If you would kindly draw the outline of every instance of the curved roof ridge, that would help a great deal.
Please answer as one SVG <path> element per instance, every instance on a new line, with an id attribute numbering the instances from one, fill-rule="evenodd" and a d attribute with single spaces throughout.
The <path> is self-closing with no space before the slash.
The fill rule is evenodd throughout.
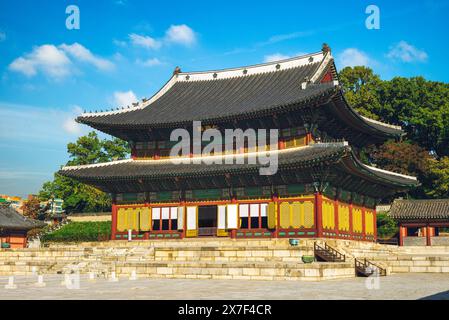
<path id="1" fill-rule="evenodd" d="M 61 171 L 67 171 L 81 169 L 88 168 L 92 168 L 108 166 L 117 164 L 130 162 L 135 161 L 132 159 L 126 159 L 122 160 L 119 160 L 107 162 L 91 164 L 84 165 L 68 166 L 63 166 L 61 169 Z"/>
<path id="2" fill-rule="evenodd" d="M 104 167 L 119 164 L 132 162 L 137 163 L 146 163 L 163 164 L 169 162 L 175 162 L 192 161 L 200 159 L 209 160 L 218 159 L 250 157 L 251 156 L 262 154 L 268 155 L 273 154 L 277 154 L 292 153 L 299 150 L 303 149 L 323 147 L 348 147 L 349 143 L 345 141 L 339 142 L 322 142 L 309 145 L 296 147 L 292 148 L 271 150 L 267 151 L 261 151 L 232 154 L 225 154 L 202 156 L 186 157 L 182 157 L 159 159 L 129 159 L 112 161 L 108 162 L 84 165 L 70 166 L 66 166 L 62 167 L 61 171 L 66 171 L 91 168 Z"/>
<path id="3" fill-rule="evenodd" d="M 265 73 L 280 70 L 284 70 L 302 66 L 307 64 L 320 62 L 324 59 L 325 55 L 322 51 L 314 53 L 278 60 L 258 64 L 229 68 L 211 70 L 187 72 L 181 72 L 176 75 L 185 77 L 178 80 L 179 81 L 192 81 L 211 80 L 215 79 L 217 80 L 238 77 L 242 77 L 257 74 Z"/>
<path id="4" fill-rule="evenodd" d="M 233 68 L 204 71 L 188 72 L 175 72 L 162 88 L 158 91 L 149 99 L 139 102 L 137 106 L 101 112 L 84 112 L 78 117 L 93 117 L 120 114 L 135 111 L 145 108 L 153 103 L 166 93 L 176 82 L 187 82 L 228 79 L 266 73 L 291 69 L 309 64 L 320 62 L 320 66 L 318 67 L 310 81 L 316 81 L 317 74 L 325 64 L 332 59 L 331 52 L 325 53 L 321 51 L 313 53 L 281 60 L 258 64 Z"/>
<path id="5" fill-rule="evenodd" d="M 169 90 L 176 82 L 177 76 L 173 75 L 160 90 L 155 93 L 151 98 L 141 102 L 138 102 L 138 105 L 135 107 L 131 107 L 114 110 L 110 111 L 100 112 L 86 112 L 82 113 L 79 117 L 93 117 L 111 115 L 125 113 L 142 109 L 153 103 Z"/>
<path id="6" fill-rule="evenodd" d="M 391 171 L 382 169 L 372 166 L 364 164 L 360 162 L 362 165 L 363 166 L 369 170 L 376 171 L 378 172 L 396 176 L 411 180 L 418 182 L 418 180 L 416 177 L 398 173 L 396 172 Z"/>
<path id="7" fill-rule="evenodd" d="M 380 121 L 372 119 L 368 117 L 366 117 L 362 115 L 360 115 L 361 117 L 362 118 L 367 121 L 373 123 L 387 127 L 394 129 L 401 130 L 402 130 L 402 127 L 400 126 L 394 125 Z"/>

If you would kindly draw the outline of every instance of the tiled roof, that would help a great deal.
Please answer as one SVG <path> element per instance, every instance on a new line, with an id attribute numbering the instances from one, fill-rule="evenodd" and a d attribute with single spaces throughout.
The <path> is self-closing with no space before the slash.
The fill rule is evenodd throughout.
<path id="1" fill-rule="evenodd" d="M 222 174 L 234 172 L 245 172 L 257 170 L 262 166 L 259 164 L 248 164 L 248 154 L 243 154 L 239 155 L 226 155 L 223 157 L 239 158 L 243 157 L 245 159 L 244 164 L 228 164 L 224 163 L 207 165 L 203 162 L 198 164 L 193 163 L 185 164 L 174 164 L 170 159 L 160 160 L 127 160 L 98 164 L 73 167 L 65 167 L 59 173 L 65 176 L 78 179 L 112 179 L 135 178 L 163 178 L 183 176 L 202 176 L 210 174 Z M 287 149 L 278 151 L 278 163 L 280 167 L 292 165 L 297 165 L 320 162 L 331 159 L 335 156 L 338 160 L 345 152 L 351 150 L 345 143 L 336 143 L 334 144 L 317 144 L 310 146 L 293 149 Z"/>
<path id="2" fill-rule="evenodd" d="M 274 109 L 299 103 L 303 101 L 313 100 L 323 96 L 330 97 L 335 91 L 335 85 L 331 83 L 310 85 L 305 89 L 301 89 L 301 83 L 315 71 L 320 63 L 315 63 L 308 65 L 281 71 L 275 71 L 274 67 L 272 72 L 241 77 L 214 80 L 196 81 L 176 81 L 169 90 L 153 103 L 143 108 L 137 108 L 128 112 L 120 112 L 113 114 L 102 114 L 78 117 L 77 121 L 90 125 L 124 126 L 135 127 L 144 125 L 155 126 L 164 126 L 212 119 L 219 120 Z"/>
<path id="3" fill-rule="evenodd" d="M 449 199 L 438 199 L 434 200 L 395 200 L 391 208 L 390 215 L 392 218 L 400 220 L 415 220 L 438 219 L 449 219 Z"/>
<path id="4" fill-rule="evenodd" d="M 364 118 L 348 105 L 342 97 L 342 93 L 335 74 L 332 82 L 320 83 L 324 73 L 335 68 L 331 53 L 317 53 L 259 65 L 230 69 L 203 72 L 175 73 L 169 81 L 152 98 L 122 109 L 103 112 L 85 113 L 78 117 L 77 121 L 88 125 L 99 130 L 122 138 L 127 136 L 123 131 L 178 127 L 190 124 L 194 121 L 201 121 L 206 124 L 270 116 L 274 113 L 295 112 L 304 107 L 322 106 L 332 100 L 338 103 L 336 115 L 345 127 L 350 127 L 357 132 L 379 136 L 384 140 L 393 137 L 401 136 L 403 132 L 401 128 Z"/>
<path id="5" fill-rule="evenodd" d="M 7 205 L 0 204 L 0 229 L 13 230 L 29 230 L 35 228 L 39 228 L 45 226 L 45 223 L 35 220 L 27 218 L 18 213 L 12 208 Z"/>
<path id="6" fill-rule="evenodd" d="M 221 175 L 229 173 L 237 173 L 254 172 L 263 166 L 259 164 L 249 164 L 247 160 L 250 154 L 241 154 L 237 155 L 230 155 L 206 157 L 209 161 L 213 158 L 243 158 L 243 165 L 234 160 L 234 164 L 227 164 L 224 160 L 219 163 L 206 165 L 205 162 L 196 163 L 192 162 L 176 164 L 169 159 L 159 160 L 135 160 L 131 159 L 97 164 L 65 167 L 58 172 L 62 175 L 84 181 L 106 181 L 141 178 L 158 179 L 164 179 L 176 177 L 194 177 L 216 175 Z M 287 169 L 321 165 L 340 162 L 343 167 L 347 168 L 348 172 L 355 172 L 364 180 L 370 175 L 375 181 L 403 186 L 411 186 L 419 184 L 416 178 L 378 169 L 361 163 L 355 156 L 346 142 L 338 142 L 336 143 L 319 143 L 303 147 L 273 151 L 278 153 L 278 169 Z M 188 161 L 193 160 L 185 157 Z"/>

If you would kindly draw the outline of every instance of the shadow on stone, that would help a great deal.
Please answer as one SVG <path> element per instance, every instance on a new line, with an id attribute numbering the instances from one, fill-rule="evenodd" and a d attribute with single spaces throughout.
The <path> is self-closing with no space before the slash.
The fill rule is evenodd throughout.
<path id="1" fill-rule="evenodd" d="M 419 299 L 420 300 L 449 300 L 449 291 L 446 291 L 442 292 Z"/>

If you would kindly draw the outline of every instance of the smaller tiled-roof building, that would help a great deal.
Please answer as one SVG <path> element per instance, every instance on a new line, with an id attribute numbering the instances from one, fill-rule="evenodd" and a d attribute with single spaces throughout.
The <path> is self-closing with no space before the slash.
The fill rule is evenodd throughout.
<path id="1" fill-rule="evenodd" d="M 0 240 L 2 247 L 18 248 L 22 248 L 26 247 L 27 236 L 27 232 L 32 229 L 44 227 L 45 223 L 35 220 L 27 218 L 23 216 L 17 212 L 7 204 L 0 204 Z"/>
<path id="2" fill-rule="evenodd" d="M 399 236 L 400 245 L 405 245 L 409 244 L 418 245 L 431 245 L 444 244 L 443 242 L 449 242 L 449 238 L 445 239 L 439 238 L 439 228 L 449 228 L 449 199 L 436 199 L 434 200 L 395 200 L 389 213 L 392 218 L 398 221 L 400 229 Z"/>

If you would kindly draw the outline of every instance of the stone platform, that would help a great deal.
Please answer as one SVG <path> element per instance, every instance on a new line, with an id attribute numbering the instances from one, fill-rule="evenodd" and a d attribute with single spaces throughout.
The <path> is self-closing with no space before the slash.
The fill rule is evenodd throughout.
<path id="1" fill-rule="evenodd" d="M 74 245 L 52 245 L 47 248 L 0 251 L 0 275 L 29 275 L 35 272 L 46 274 L 78 272 L 83 273 L 93 273 L 108 276 L 115 272 L 117 277 L 123 276 L 127 277 L 133 273 L 141 277 L 156 278 L 242 280 L 298 280 L 315 281 L 355 277 L 352 263 L 318 263 L 304 264 L 300 258 L 305 255 L 313 255 L 313 242 L 308 242 L 297 247 L 290 246 L 287 240 L 242 240 L 220 239 L 191 239 L 187 240 L 155 241 L 119 241 L 95 243 L 85 243 Z"/>
<path id="2" fill-rule="evenodd" d="M 57 274 L 77 272 L 84 274 L 91 273 L 108 277 L 115 273 L 117 277 L 130 275 L 134 273 L 140 277 L 151 278 L 242 280 L 298 280 L 315 281 L 355 277 L 354 259 L 367 259 L 386 269 L 388 274 L 395 273 L 449 273 L 449 247 L 401 247 L 345 240 L 319 239 L 300 239 L 299 246 L 291 247 L 287 239 L 269 239 L 241 240 L 210 238 L 208 239 L 191 239 L 160 241 L 117 241 L 71 244 L 55 244 L 44 248 L 6 249 L 0 251 L 0 276 L 42 274 Z M 313 255 L 313 246 L 316 241 L 321 244 L 325 242 L 346 255 L 346 263 L 320 263 L 304 264 L 300 257 Z"/>

